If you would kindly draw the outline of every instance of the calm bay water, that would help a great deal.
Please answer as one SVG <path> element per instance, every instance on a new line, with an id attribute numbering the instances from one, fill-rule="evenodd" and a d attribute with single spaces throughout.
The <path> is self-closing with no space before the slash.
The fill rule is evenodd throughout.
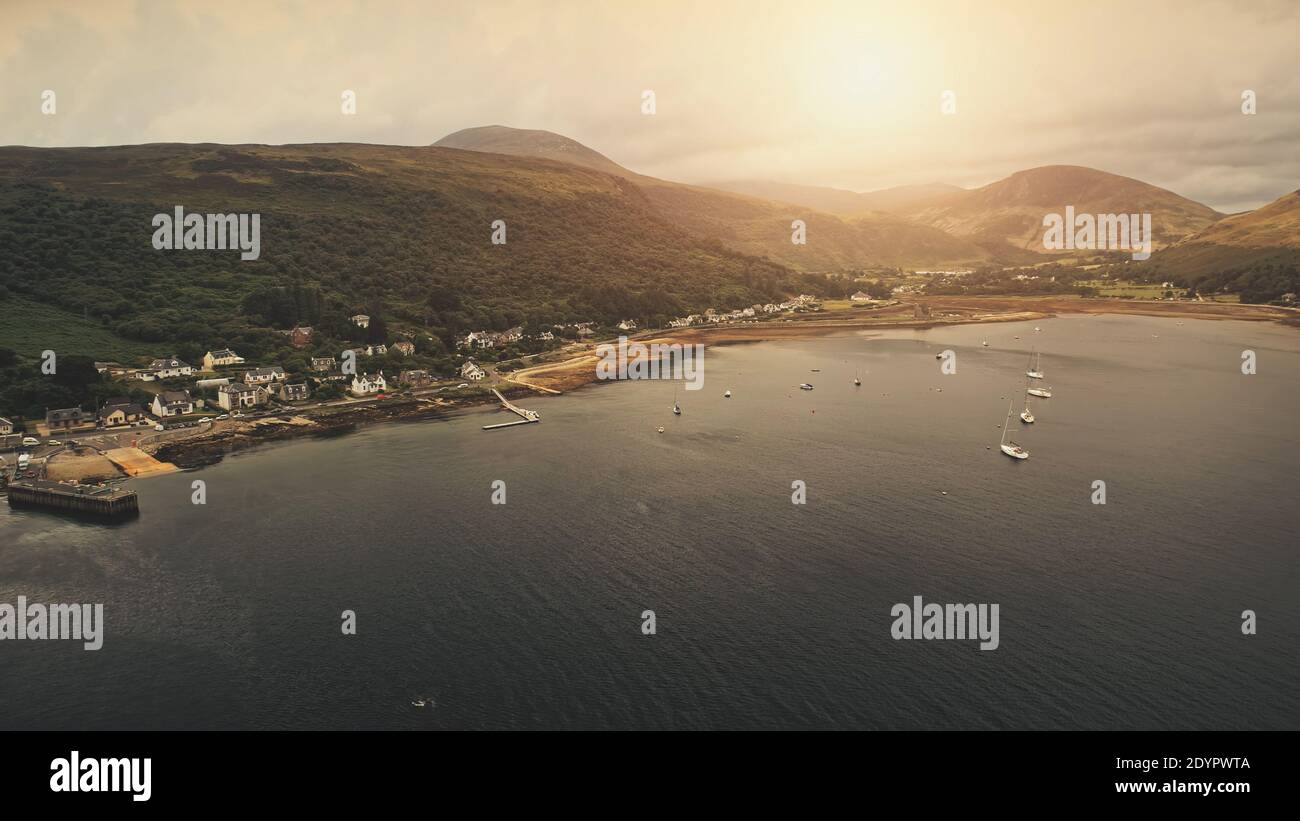
<path id="1" fill-rule="evenodd" d="M 704 390 L 678 393 L 685 413 L 673 418 L 671 383 L 622 383 L 522 403 L 543 413 L 544 424 L 483 433 L 481 424 L 506 419 L 480 410 L 446 421 L 374 427 L 339 439 L 296 441 L 245 452 L 201 471 L 137 481 L 142 517 L 112 528 L 0 507 L 0 601 L 104 602 L 108 630 L 102 651 L 85 653 L 78 642 L 0 642 L 0 728 L 1275 728 L 1300 729 L 1300 565 L 1295 482 L 1300 461 L 1300 334 L 1270 324 L 1082 316 L 1021 323 L 709 348 Z M 999 602 L 1001 648 L 986 653 L 969 641 L 892 641 L 890 608 L 917 595 L 929 602 Z M 1008 397 L 1020 403 L 1029 348 L 1039 346 L 1054 399 L 1035 401 L 1036 425 L 1013 424 L 1031 459 L 1015 463 L 996 450 Z M 958 373 L 941 377 L 935 352 L 956 350 Z M 340 635 L 340 612 L 357 611 L 358 636 Z M 1258 612 L 1259 635 L 1240 634 L 1242 610 Z M 191 480 L 207 482 L 207 506 L 190 505 Z M 1259 374 L 1240 374 L 1244 348 L 1258 352 Z M 791 505 L 791 481 L 807 482 L 808 505 Z M 655 610 L 659 634 L 642 636 L 640 613 Z M 508 504 L 490 505 L 491 483 L 506 481 Z M 1107 505 L 1090 504 L 1093 480 L 1107 482 Z"/>

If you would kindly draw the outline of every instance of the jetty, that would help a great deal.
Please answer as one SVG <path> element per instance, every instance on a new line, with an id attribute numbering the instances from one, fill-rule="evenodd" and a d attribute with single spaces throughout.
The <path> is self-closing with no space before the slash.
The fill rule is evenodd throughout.
<path id="1" fill-rule="evenodd" d="M 8 499 L 11 507 L 33 507 L 110 518 L 124 518 L 139 515 L 137 494 L 133 491 L 107 485 L 87 485 L 41 479 L 12 481 L 8 486 Z"/>
<path id="2" fill-rule="evenodd" d="M 492 425 L 484 425 L 482 430 L 489 430 L 540 422 L 540 414 L 536 411 L 525 409 L 513 404 L 494 388 L 492 391 L 501 402 L 503 408 L 516 414 L 521 417 L 520 420 Z"/>

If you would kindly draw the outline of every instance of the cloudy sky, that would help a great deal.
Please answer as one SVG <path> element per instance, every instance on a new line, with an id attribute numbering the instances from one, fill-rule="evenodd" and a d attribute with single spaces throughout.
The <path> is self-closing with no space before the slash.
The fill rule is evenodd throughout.
<path id="1" fill-rule="evenodd" d="M 864 190 L 925 181 L 979 186 L 1019 169 L 1056 162 L 1085 165 L 1143 179 L 1228 212 L 1251 208 L 1300 187 L 1300 3 L 1292 0 L 1076 2 L 941 2 L 928 0 L 831 2 L 578 0 L 223 2 L 0 0 L 0 144 L 70 146 L 168 142 L 279 143 L 353 141 L 423 146 L 460 127 L 495 124 L 551 130 L 577 139 L 638 172 L 689 182 L 758 178 Z M 357 115 L 342 115 L 339 96 L 347 88 L 357 93 Z M 1242 93 L 1255 91 L 1258 114 L 1242 115 Z M 55 91 L 56 114 L 42 114 L 42 91 Z M 640 113 L 644 90 L 655 92 L 656 114 Z M 943 92 L 955 95 L 956 114 L 941 113 Z"/>

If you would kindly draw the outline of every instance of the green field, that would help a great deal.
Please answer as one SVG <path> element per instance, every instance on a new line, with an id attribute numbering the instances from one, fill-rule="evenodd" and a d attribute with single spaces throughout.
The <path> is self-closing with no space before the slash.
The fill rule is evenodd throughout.
<path id="1" fill-rule="evenodd" d="M 85 319 L 69 312 L 12 294 L 8 299 L 0 300 L 0 348 L 12 349 L 25 357 L 38 358 L 43 350 L 52 350 L 61 355 L 69 354 L 90 356 L 101 361 L 115 360 L 126 361 L 143 356 L 159 356 L 167 355 L 144 343 L 127 340 L 114 334 L 95 321 Z"/>
<path id="2" fill-rule="evenodd" d="M 1186 293 L 1186 289 L 1178 287 L 1166 288 L 1157 284 L 1145 284 L 1108 280 L 1079 281 L 1079 285 L 1097 288 L 1102 297 L 1119 297 L 1131 299 L 1156 299 L 1164 296 L 1166 291 L 1171 291 L 1174 297 L 1183 297 Z"/>

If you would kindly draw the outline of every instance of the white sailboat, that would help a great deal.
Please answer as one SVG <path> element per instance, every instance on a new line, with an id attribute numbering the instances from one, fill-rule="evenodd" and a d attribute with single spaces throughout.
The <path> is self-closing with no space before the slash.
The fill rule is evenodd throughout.
<path id="1" fill-rule="evenodd" d="M 1025 404 L 1024 409 L 1020 415 L 1021 421 L 1027 424 L 1032 424 L 1036 421 L 1031 411 L 1029 401 L 1029 392 L 1028 385 L 1026 389 Z"/>
<path id="2" fill-rule="evenodd" d="M 860 386 L 861 382 L 859 377 L 857 373 L 855 371 L 855 377 L 853 383 L 856 386 Z"/>
<path id="3" fill-rule="evenodd" d="M 731 398 L 732 394 L 730 390 L 729 389 L 724 392 L 724 398 Z"/>
<path id="4" fill-rule="evenodd" d="M 1041 355 L 1038 355 L 1038 365 L 1034 363 L 1035 357 L 1035 353 L 1031 353 L 1030 360 L 1030 364 L 1026 374 L 1029 378 L 1040 379 L 1044 378 L 1044 374 L 1041 369 Z"/>
<path id="5" fill-rule="evenodd" d="M 1008 412 L 1003 427 L 1002 438 L 1000 444 L 1000 450 L 1009 457 L 1017 459 L 1025 459 L 1029 458 L 1029 453 L 1022 446 L 1007 438 L 1007 434 L 1009 427 L 1009 422 L 1011 417 L 1013 400 L 1010 400 L 1008 407 Z"/>
<path id="6" fill-rule="evenodd" d="M 1027 394 L 1043 398 L 1051 398 L 1052 396 L 1051 388 L 1034 387 L 1027 390 Z"/>
<path id="7" fill-rule="evenodd" d="M 680 406 L 677 401 L 676 394 L 676 387 L 674 393 L 674 403 L 672 411 L 674 415 L 681 415 L 682 412 Z"/>

